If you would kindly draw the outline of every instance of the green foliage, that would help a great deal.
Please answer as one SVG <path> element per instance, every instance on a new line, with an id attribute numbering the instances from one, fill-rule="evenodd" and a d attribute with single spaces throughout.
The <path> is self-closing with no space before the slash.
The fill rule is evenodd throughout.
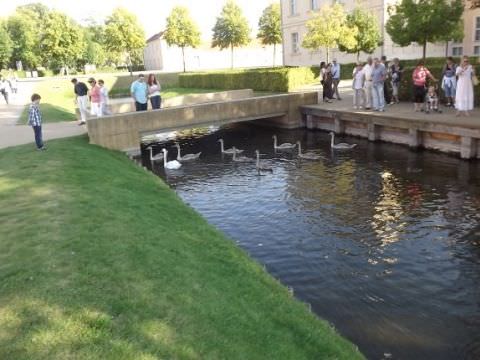
<path id="1" fill-rule="evenodd" d="M 142 51 L 145 45 L 145 34 L 143 29 L 139 23 L 136 16 L 125 9 L 121 8 L 116 8 L 106 21 L 105 36 L 105 44 L 107 49 L 117 54 L 125 54 L 129 64 L 136 63 L 136 54 L 140 51 Z"/>
<path id="2" fill-rule="evenodd" d="M 381 35 L 377 17 L 373 14 L 358 7 L 353 10 L 353 12 L 347 15 L 346 20 L 347 26 L 352 29 L 355 29 L 355 42 L 349 45 L 343 43 L 341 38 L 339 42 L 339 49 L 348 53 L 357 54 L 358 59 L 360 52 L 363 52 L 371 54 L 381 43 Z"/>
<path id="3" fill-rule="evenodd" d="M 0 18 L 0 70 L 8 67 L 13 50 L 13 43 L 7 30 L 6 25 Z"/>
<path id="4" fill-rule="evenodd" d="M 218 47 L 222 50 L 230 47 L 232 52 L 231 63 L 233 69 L 233 48 L 247 45 L 250 41 L 250 31 L 248 22 L 242 12 L 241 8 L 236 4 L 234 0 L 228 0 L 226 4 L 223 8 L 220 16 L 216 18 L 216 23 L 213 29 L 212 48 Z"/>
<path id="5" fill-rule="evenodd" d="M 8 18 L 7 23 L 7 29 L 13 44 L 11 60 L 12 64 L 18 61 L 22 61 L 23 67 L 26 69 L 33 69 L 40 64 L 41 60 L 39 49 L 39 31 L 34 20 L 28 14 L 17 12 Z"/>
<path id="6" fill-rule="evenodd" d="M 74 66 L 77 60 L 80 59 L 84 51 L 85 43 L 83 33 L 80 27 L 70 18 L 60 12 L 50 11 L 45 20 L 45 31 L 42 40 L 42 55 L 46 64 L 49 64 L 52 69 L 64 66 Z"/>
<path id="7" fill-rule="evenodd" d="M 448 36 L 455 38 L 461 37 L 459 31 L 461 31 L 462 16 L 464 7 L 462 0 L 401 0 L 399 4 L 391 5 L 388 9 L 390 16 L 386 24 L 386 28 L 387 32 L 395 43 L 401 46 L 407 46 L 414 42 L 423 45 L 423 58 L 426 58 L 426 51 L 427 43 L 433 43 L 439 41 L 445 41 Z"/>
<path id="8" fill-rule="evenodd" d="M 279 67 L 276 68 L 242 69 L 225 71 L 179 74 L 179 85 L 182 87 L 205 88 L 216 88 L 228 90 L 249 88 L 258 91 L 281 92 L 287 92 L 295 89 L 302 85 L 309 84 L 315 82 L 317 75 L 311 67 Z"/>
<path id="9" fill-rule="evenodd" d="M 174 45 L 182 48 L 183 65 L 184 71 L 186 71 L 184 50 L 186 46 L 196 48 L 200 43 L 200 32 L 197 25 L 191 17 L 188 8 L 181 6 L 177 6 L 172 9 L 172 13 L 168 16 L 167 21 L 166 29 L 163 36 L 169 46 Z"/>
<path id="10" fill-rule="evenodd" d="M 261 40 L 262 44 L 267 45 L 273 45 L 274 48 L 273 53 L 273 64 L 275 67 L 276 45 L 282 43 L 281 20 L 281 15 L 280 4 L 274 3 L 265 8 L 261 17 L 259 20 L 259 31 L 256 37 Z"/>
<path id="11" fill-rule="evenodd" d="M 340 44 L 345 48 L 355 48 L 357 41 L 356 37 L 358 30 L 356 27 L 348 27 L 347 20 L 343 5 L 336 3 L 332 6 L 326 5 L 322 7 L 318 13 L 315 13 L 311 19 L 307 21 L 306 26 L 308 31 L 302 43 L 302 47 L 313 50 L 317 50 L 323 47 L 326 51 L 326 60 L 329 61 L 329 49 L 336 47 Z"/>

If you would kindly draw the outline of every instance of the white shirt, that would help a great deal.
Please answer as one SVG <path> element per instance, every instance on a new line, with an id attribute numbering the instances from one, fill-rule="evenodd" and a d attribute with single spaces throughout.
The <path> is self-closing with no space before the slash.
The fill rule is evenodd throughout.
<path id="1" fill-rule="evenodd" d="M 372 80 L 372 76 L 373 64 L 371 65 L 367 63 L 367 64 L 364 65 L 363 70 L 363 71 L 365 75 L 366 81 L 370 81 Z"/>
<path id="2" fill-rule="evenodd" d="M 363 88 L 364 86 L 365 78 L 365 74 L 363 70 L 359 70 L 354 73 L 353 82 L 353 89 L 358 90 Z"/>
<path id="3" fill-rule="evenodd" d="M 103 103 L 107 104 L 108 102 L 108 89 L 104 86 L 103 85 L 100 89 L 100 102 Z"/>
<path id="4" fill-rule="evenodd" d="M 340 64 L 336 63 L 338 64 L 332 64 L 332 75 L 333 79 L 340 79 L 341 72 L 340 68 Z"/>

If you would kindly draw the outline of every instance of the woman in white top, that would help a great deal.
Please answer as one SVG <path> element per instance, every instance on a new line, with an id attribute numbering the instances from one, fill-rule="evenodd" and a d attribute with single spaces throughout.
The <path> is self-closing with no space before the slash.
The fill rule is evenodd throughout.
<path id="1" fill-rule="evenodd" d="M 100 106 L 101 114 L 102 116 L 110 114 L 110 110 L 109 112 L 108 107 L 109 97 L 108 90 L 104 85 L 104 81 L 99 79 L 98 84 L 100 88 Z"/>
<path id="2" fill-rule="evenodd" d="M 354 95 L 353 100 L 354 109 L 362 109 L 365 104 L 365 94 L 364 90 L 365 80 L 365 74 L 363 70 L 363 65 L 358 62 L 353 72 L 353 80 L 352 87 L 354 91 Z"/>
<path id="3" fill-rule="evenodd" d="M 148 88 L 148 92 L 152 107 L 152 109 L 160 109 L 161 105 L 161 97 L 160 93 L 161 87 L 156 78 L 154 74 L 150 74 L 148 77 L 148 82 L 147 80 Z"/>
<path id="4" fill-rule="evenodd" d="M 473 82 L 474 71 L 473 66 L 469 64 L 469 60 L 467 56 L 464 56 L 461 65 L 457 67 L 456 72 L 458 78 L 457 83 L 455 101 L 455 106 L 457 110 L 456 116 L 460 116 L 463 114 L 466 116 L 470 116 L 469 111 L 473 110 L 474 103 Z"/>

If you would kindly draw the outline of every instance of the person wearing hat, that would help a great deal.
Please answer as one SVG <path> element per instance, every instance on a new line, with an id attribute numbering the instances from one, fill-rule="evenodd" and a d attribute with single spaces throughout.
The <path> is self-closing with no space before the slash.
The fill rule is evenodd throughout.
<path id="1" fill-rule="evenodd" d="M 131 90 L 130 88 L 131 95 L 135 103 L 136 111 L 146 111 L 148 106 L 148 89 L 143 74 L 139 74 L 138 79 L 131 84 Z"/>
<path id="2" fill-rule="evenodd" d="M 88 88 L 85 83 L 79 81 L 74 77 L 71 81 L 74 85 L 75 98 L 80 114 L 80 120 L 78 125 L 82 125 L 86 123 L 87 116 L 88 112 Z"/>
<path id="3" fill-rule="evenodd" d="M 102 116 L 101 97 L 101 90 L 96 81 L 94 78 L 89 78 L 88 82 L 91 86 L 90 93 L 91 108 L 90 113 L 93 116 L 98 116 L 96 117 Z"/>

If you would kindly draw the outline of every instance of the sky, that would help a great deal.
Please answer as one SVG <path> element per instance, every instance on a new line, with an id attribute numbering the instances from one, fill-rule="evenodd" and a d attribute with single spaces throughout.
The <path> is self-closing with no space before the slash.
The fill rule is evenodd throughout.
<path id="1" fill-rule="evenodd" d="M 81 23 L 88 18 L 92 18 L 100 22 L 104 20 L 112 11 L 115 7 L 124 7 L 135 14 L 144 28 L 147 38 L 165 29 L 165 20 L 174 6 L 181 5 L 185 6 L 189 8 L 192 16 L 199 26 L 204 40 L 210 39 L 215 22 L 226 0 L 79 0 L 0 0 L 0 17 L 4 17 L 9 15 L 14 12 L 17 6 L 27 4 L 33 2 L 40 2 L 47 6 L 64 12 L 76 20 Z M 252 37 L 255 37 L 257 29 L 258 20 L 262 13 L 263 9 L 276 0 L 237 0 L 237 4 L 239 4 L 248 20 L 253 31 Z"/>

